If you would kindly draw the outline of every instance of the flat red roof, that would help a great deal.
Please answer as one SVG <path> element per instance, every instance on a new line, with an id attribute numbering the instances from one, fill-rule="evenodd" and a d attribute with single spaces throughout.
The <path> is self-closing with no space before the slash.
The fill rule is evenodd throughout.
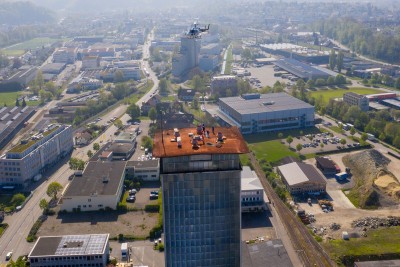
<path id="1" fill-rule="evenodd" d="M 232 127 L 228 128 L 222 127 L 215 127 L 213 135 L 211 126 L 206 128 L 209 132 L 208 138 L 205 133 L 200 135 L 202 140 L 198 141 L 198 147 L 193 149 L 190 134 L 197 135 L 197 131 L 196 126 L 192 128 L 188 128 L 178 129 L 181 140 L 181 147 L 178 147 L 178 143 L 175 137 L 174 129 L 164 130 L 163 132 L 159 131 L 154 135 L 153 156 L 158 158 L 205 154 L 240 154 L 249 153 L 249 150 L 245 141 L 242 135 L 237 127 Z M 224 139 L 223 142 L 218 142 L 218 132 L 221 132 Z"/>

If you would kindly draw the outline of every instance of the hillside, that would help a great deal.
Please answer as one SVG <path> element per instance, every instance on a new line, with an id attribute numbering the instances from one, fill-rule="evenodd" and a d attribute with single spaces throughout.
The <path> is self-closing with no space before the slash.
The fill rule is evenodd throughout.
<path id="1" fill-rule="evenodd" d="M 10 1 L 0 1 L 0 24 L 15 25 L 46 23 L 53 22 L 54 18 L 53 14 L 47 9 L 43 7 L 38 6 L 30 2 L 26 1 L 22 2 L 23 1 L 8 2 Z"/>

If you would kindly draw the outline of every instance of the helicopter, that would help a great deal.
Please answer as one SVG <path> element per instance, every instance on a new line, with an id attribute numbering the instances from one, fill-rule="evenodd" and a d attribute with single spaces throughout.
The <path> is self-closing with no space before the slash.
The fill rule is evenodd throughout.
<path id="1" fill-rule="evenodd" d="M 191 28 L 187 31 L 186 36 L 190 37 L 191 38 L 201 38 L 201 33 L 206 32 L 209 30 L 210 24 L 206 25 L 208 26 L 200 27 L 198 26 L 197 22 L 194 22 Z"/>

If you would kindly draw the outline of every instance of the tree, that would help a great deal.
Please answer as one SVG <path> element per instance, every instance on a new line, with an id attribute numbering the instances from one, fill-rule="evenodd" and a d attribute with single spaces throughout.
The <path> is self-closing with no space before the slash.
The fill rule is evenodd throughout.
<path id="1" fill-rule="evenodd" d="M 326 85 L 326 81 L 324 79 L 320 78 L 318 80 L 317 78 L 315 85 L 319 87 L 320 86 L 325 86 Z"/>
<path id="2" fill-rule="evenodd" d="M 82 160 L 75 158 L 70 158 L 69 163 L 70 168 L 73 170 L 83 170 L 84 168 L 85 162 Z"/>
<path id="3" fill-rule="evenodd" d="M 394 85 L 396 89 L 400 89 L 400 77 L 396 79 L 395 85 Z"/>
<path id="4" fill-rule="evenodd" d="M 281 139 L 283 138 L 283 133 L 278 133 L 278 138 Z"/>
<path id="5" fill-rule="evenodd" d="M 335 79 L 335 84 L 339 85 L 343 84 L 347 84 L 345 83 L 347 82 L 345 77 L 342 75 L 340 74 L 336 76 Z"/>
<path id="6" fill-rule="evenodd" d="M 361 136 L 361 140 L 366 141 L 368 139 L 368 135 L 366 133 L 362 133 Z"/>
<path id="7" fill-rule="evenodd" d="M 335 70 L 334 69 L 336 65 L 336 54 L 334 49 L 332 49 L 330 54 L 329 61 L 329 66 L 331 70 Z"/>
<path id="8" fill-rule="evenodd" d="M 111 89 L 111 92 L 114 98 L 118 100 L 120 100 L 122 99 L 129 94 L 129 89 L 127 84 L 125 83 L 119 83 L 114 87 L 116 88 Z"/>
<path id="9" fill-rule="evenodd" d="M 350 132 L 350 133 L 353 137 L 356 132 L 355 128 L 353 127 L 351 127 Z"/>
<path id="10" fill-rule="evenodd" d="M 197 110 L 199 107 L 199 103 L 197 98 L 194 98 L 193 101 L 193 108 Z"/>
<path id="11" fill-rule="evenodd" d="M 124 81 L 125 80 L 123 72 L 120 70 L 116 70 L 114 73 L 114 74 L 113 78 L 115 83 L 120 83 Z"/>
<path id="12" fill-rule="evenodd" d="M 293 141 L 293 137 L 289 135 L 286 139 L 286 141 L 289 145 L 290 147 L 290 145 Z"/>
<path id="13" fill-rule="evenodd" d="M 344 55 L 342 51 L 339 51 L 337 57 L 337 61 L 336 63 L 338 72 L 341 73 L 342 68 L 343 70 L 344 59 Z"/>
<path id="14" fill-rule="evenodd" d="M 57 195 L 63 188 L 61 184 L 57 182 L 54 182 L 50 183 L 47 189 L 46 193 L 48 196 L 54 198 L 52 199 L 57 199 Z"/>
<path id="15" fill-rule="evenodd" d="M 196 91 L 200 92 L 204 91 L 204 84 L 203 80 L 199 75 L 195 75 L 192 80 L 193 87 Z"/>
<path id="16" fill-rule="evenodd" d="M 343 145 L 347 144 L 346 143 L 346 138 L 345 140 L 344 138 L 340 140 L 340 143 Z"/>
<path id="17" fill-rule="evenodd" d="M 310 79 L 309 79 L 306 84 L 306 87 L 309 89 L 313 88 L 315 85 L 315 84 L 314 80 Z"/>
<path id="18" fill-rule="evenodd" d="M 15 106 L 18 107 L 20 106 L 19 99 L 17 97 Z"/>
<path id="19" fill-rule="evenodd" d="M 94 153 L 90 150 L 87 151 L 87 156 L 90 158 L 92 158 L 93 154 Z"/>
<path id="20" fill-rule="evenodd" d="M 123 124 L 121 120 L 120 119 L 116 119 L 113 124 L 119 129 L 123 128 Z"/>
<path id="21" fill-rule="evenodd" d="M 49 207 L 49 204 L 47 200 L 45 199 L 41 199 L 39 203 L 40 210 L 41 209 L 42 209 L 44 214 L 46 213 Z"/>
<path id="22" fill-rule="evenodd" d="M 44 81 L 43 74 L 41 70 L 39 70 L 36 76 L 34 83 L 39 89 L 39 91 L 43 89 Z"/>
<path id="23" fill-rule="evenodd" d="M 22 101 L 22 107 L 26 107 L 27 104 L 25 100 L 25 96 Z"/>
<path id="24" fill-rule="evenodd" d="M 303 148 L 301 144 L 299 142 L 296 146 L 296 150 L 300 153 L 300 152 L 302 149 Z"/>
<path id="25" fill-rule="evenodd" d="M 12 205 L 15 206 L 20 206 L 26 199 L 26 198 L 23 194 L 19 193 L 18 193 L 14 195 L 13 196 L 11 200 Z"/>
<path id="26" fill-rule="evenodd" d="M 149 117 L 152 122 L 154 123 L 154 122 L 157 118 L 157 112 L 155 108 L 153 107 L 149 110 L 148 115 Z"/>
<path id="27" fill-rule="evenodd" d="M 136 120 L 140 115 L 140 108 L 134 103 L 132 103 L 132 104 L 128 106 L 126 113 L 133 119 L 131 120 Z"/>
<path id="28" fill-rule="evenodd" d="M 153 144 L 153 143 L 152 139 L 148 136 L 143 136 L 141 140 L 142 141 L 142 145 L 143 147 L 149 149 L 147 150 L 152 150 Z"/>
<path id="29" fill-rule="evenodd" d="M 326 85 L 334 85 L 335 84 L 335 80 L 334 77 L 330 76 L 329 76 L 326 83 L 328 84 Z"/>
<path id="30" fill-rule="evenodd" d="M 94 143 L 93 145 L 93 149 L 96 151 L 97 151 L 101 148 L 100 147 L 99 143 Z"/>
<path id="31" fill-rule="evenodd" d="M 160 94 L 164 94 L 164 95 L 168 93 L 168 83 L 166 79 L 167 78 L 161 78 L 159 82 L 159 88 Z"/>

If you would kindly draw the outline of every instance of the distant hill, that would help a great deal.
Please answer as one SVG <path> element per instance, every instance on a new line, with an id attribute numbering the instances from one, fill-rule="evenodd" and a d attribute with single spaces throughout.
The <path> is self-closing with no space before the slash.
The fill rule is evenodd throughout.
<path id="1" fill-rule="evenodd" d="M 17 25 L 26 24 L 45 23 L 54 21 L 54 17 L 52 12 L 46 8 L 37 5 L 31 2 L 25 1 L 16 1 L 12 2 L 6 1 L 0 1 L 0 24 L 6 24 Z"/>

